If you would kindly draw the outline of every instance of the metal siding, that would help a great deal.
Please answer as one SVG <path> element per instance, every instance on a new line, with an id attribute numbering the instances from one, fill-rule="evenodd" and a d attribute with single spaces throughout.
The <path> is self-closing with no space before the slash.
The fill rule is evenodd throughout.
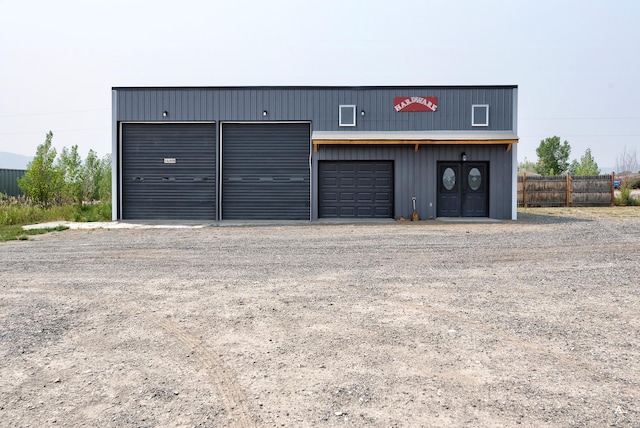
<path id="1" fill-rule="evenodd" d="M 26 170 L 6 169 L 0 169 L 0 193 L 7 196 L 20 196 L 24 194 L 18 185 L 18 180 L 26 174 Z"/>
<path id="2" fill-rule="evenodd" d="M 130 124 L 124 123 L 122 134 L 123 168 L 122 175 L 122 219 L 182 219 L 215 220 L 216 175 L 215 166 L 216 151 L 215 136 L 215 124 Z M 164 158 L 175 158 L 176 164 L 164 164 Z"/>
<path id="3" fill-rule="evenodd" d="M 310 127 L 308 123 L 278 124 L 261 123 L 255 124 L 222 123 L 222 219 L 310 220 L 310 173 L 309 169 Z"/>
<path id="4" fill-rule="evenodd" d="M 281 121 L 310 120 L 315 131 L 339 131 L 350 132 L 373 131 L 422 131 L 439 130 L 462 131 L 468 130 L 483 131 L 515 130 L 517 89 L 513 87 L 414 87 L 304 87 L 192 88 L 116 88 L 114 121 L 194 121 L 198 120 L 235 121 Z M 463 150 L 469 154 L 481 149 L 477 146 L 421 147 L 415 156 L 412 146 L 399 147 L 333 148 L 321 147 L 316 159 L 328 154 L 348 157 L 354 160 L 381 159 L 391 155 L 394 159 L 396 216 L 409 217 L 411 197 L 416 196 L 421 218 L 428 218 L 435 212 L 436 192 L 424 189 L 435 188 L 435 158 L 422 158 L 427 153 L 437 153 L 438 158 L 454 158 Z M 505 204 L 513 199 L 507 195 L 499 196 L 511 182 L 511 156 L 502 145 L 486 149 L 491 162 L 490 216 L 505 219 Z M 393 109 L 393 96 L 408 96 L 413 95 L 432 95 L 438 97 L 439 110 L 432 113 L 396 113 Z M 339 104 L 357 104 L 357 127 L 338 127 L 338 108 Z M 488 127 L 471 127 L 471 104 L 490 104 L 490 122 Z M 426 180 L 433 184 L 429 186 L 416 185 Z M 166 119 L 162 117 L 163 109 L 170 113 Z M 261 115 L 265 108 L 269 113 L 265 119 Z M 364 119 L 359 113 L 364 109 L 366 113 Z M 315 205 L 313 217 L 318 216 Z"/>

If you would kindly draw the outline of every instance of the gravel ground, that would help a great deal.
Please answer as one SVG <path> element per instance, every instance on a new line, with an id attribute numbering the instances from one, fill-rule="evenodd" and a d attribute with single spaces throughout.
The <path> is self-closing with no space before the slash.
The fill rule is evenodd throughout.
<path id="1" fill-rule="evenodd" d="M 328 426 L 419 427 L 423 426 L 640 427 L 640 217 L 618 217 L 577 214 L 546 215 L 522 213 L 519 221 L 480 224 L 428 222 L 412 223 L 150 229 L 68 230 L 0 244 L 0 426 L 239 426 Z"/>

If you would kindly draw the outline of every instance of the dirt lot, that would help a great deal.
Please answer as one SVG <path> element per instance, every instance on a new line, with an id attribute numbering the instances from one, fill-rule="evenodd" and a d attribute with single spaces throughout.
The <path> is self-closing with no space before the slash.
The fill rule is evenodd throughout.
<path id="1" fill-rule="evenodd" d="M 516 222 L 476 224 L 435 222 L 374 224 L 147 229 L 71 230 L 0 244 L 0 426 L 372 426 L 377 427 L 418 426 L 639 427 L 640 419 L 640 218 L 637 208 L 625 211 L 529 210 Z"/>

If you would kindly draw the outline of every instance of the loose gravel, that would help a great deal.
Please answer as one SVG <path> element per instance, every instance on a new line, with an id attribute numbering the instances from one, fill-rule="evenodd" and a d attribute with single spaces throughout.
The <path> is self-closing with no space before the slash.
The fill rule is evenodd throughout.
<path id="1" fill-rule="evenodd" d="M 522 213 L 518 222 L 479 223 L 405 222 L 382 224 L 317 224 L 286 226 L 70 230 L 0 244 L 0 426 L 190 426 L 401 427 L 522 426 L 535 427 L 640 427 L 640 218 L 583 214 L 557 215 Z"/>

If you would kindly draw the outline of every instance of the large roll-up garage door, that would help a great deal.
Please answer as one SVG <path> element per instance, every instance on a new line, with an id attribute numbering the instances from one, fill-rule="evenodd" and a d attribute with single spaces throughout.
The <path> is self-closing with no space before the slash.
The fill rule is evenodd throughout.
<path id="1" fill-rule="evenodd" d="M 393 161 L 320 161 L 319 166 L 319 217 L 326 218 L 336 217 L 367 218 L 390 218 L 394 216 L 393 205 Z"/>
<path id="2" fill-rule="evenodd" d="M 182 219 L 215 220 L 216 186 L 216 131 L 215 124 L 193 123 L 195 124 L 122 124 L 122 219 Z"/>
<path id="3" fill-rule="evenodd" d="M 248 124 L 222 123 L 222 220 L 237 219 L 310 220 L 310 171 L 309 167 L 310 145 L 310 127 L 308 123 Z"/>

